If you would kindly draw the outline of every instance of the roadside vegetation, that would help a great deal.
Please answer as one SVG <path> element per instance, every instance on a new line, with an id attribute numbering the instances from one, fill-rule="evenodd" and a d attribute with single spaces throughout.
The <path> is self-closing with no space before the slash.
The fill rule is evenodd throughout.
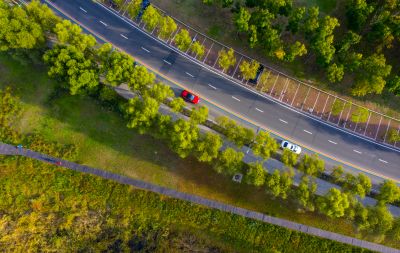
<path id="1" fill-rule="evenodd" d="M 57 81 L 49 103 L 67 93 L 82 98 L 92 98 L 114 111 L 118 116 L 112 116 L 111 121 L 121 122 L 120 116 L 124 116 L 126 126 L 142 134 L 151 135 L 150 142 L 166 145 L 180 157 L 189 159 L 190 163 L 205 167 L 213 167 L 216 172 L 230 178 L 218 177 L 225 183 L 236 173 L 242 173 L 251 192 L 258 189 L 267 192 L 268 197 L 278 202 L 282 199 L 286 199 L 291 207 L 286 213 L 287 217 L 292 217 L 295 207 L 313 217 L 319 217 L 320 225 L 325 223 L 323 214 L 335 220 L 326 221 L 333 225 L 339 221 L 353 233 L 351 222 L 359 235 L 396 247 L 399 239 L 399 222 L 392 217 L 385 204 L 394 202 L 400 199 L 399 189 L 393 182 L 387 181 L 382 185 L 380 193 L 377 197 L 379 201 L 376 207 L 364 207 L 358 201 L 357 196 L 362 198 L 369 193 L 371 186 L 370 179 L 362 175 L 356 176 L 340 173 L 340 167 L 335 171 L 334 178 L 343 185 L 343 190 L 331 189 L 324 197 L 315 196 L 315 177 L 324 172 L 324 163 L 316 157 L 305 156 L 300 159 L 287 151 L 282 154 L 282 160 L 288 167 L 287 171 L 266 171 L 260 163 L 246 164 L 242 161 L 244 154 L 237 148 L 247 145 L 253 149 L 254 153 L 264 160 L 280 156 L 276 154 L 278 146 L 275 140 L 262 131 L 256 135 L 252 130 L 244 128 L 227 118 L 217 119 L 220 134 L 200 132 L 198 125 L 204 123 L 208 116 L 208 109 L 204 107 L 194 108 L 190 114 L 189 120 L 179 119 L 173 120 L 171 116 L 160 114 L 158 109 L 161 103 L 169 104 L 176 113 L 182 112 L 184 104 L 181 98 L 174 98 L 170 87 L 156 81 L 154 75 L 138 64 L 129 56 L 112 48 L 109 44 L 97 45 L 93 37 L 82 33 L 79 27 L 56 17 L 45 7 L 34 1 L 26 9 L 9 7 L 0 1 L 0 6 L 3 12 L 8 14 L 6 21 L 11 22 L 22 17 L 30 21 L 25 25 L 9 31 L 0 42 L 2 51 L 31 66 L 33 60 L 40 61 L 41 57 L 32 58 L 36 55 L 41 56 L 48 67 L 48 75 Z M 2 105 L 2 120 L 1 141 L 17 144 L 21 143 L 40 152 L 40 145 L 35 146 L 13 129 L 17 114 L 8 112 L 17 112 L 18 103 L 13 99 L 10 90 L 6 89 L 1 93 Z M 125 83 L 136 94 L 135 98 L 125 101 L 120 98 L 112 87 Z M 302 174 L 302 183 L 297 187 L 292 187 L 293 175 L 292 167 L 298 168 Z M 50 49 L 45 46 L 47 32 L 57 37 L 57 43 Z M 88 115 L 79 115 L 80 108 L 75 106 L 76 110 L 70 114 L 79 122 L 87 120 Z M 36 38 L 16 35 L 29 33 L 31 25 L 37 28 Z M 61 115 L 69 104 L 65 105 L 60 101 L 55 113 Z M 225 138 L 235 144 L 235 147 L 222 149 Z M 57 129 L 41 128 L 48 135 Z M 64 119 L 60 117 L 58 125 L 62 127 Z M 81 105 L 91 106 L 88 101 Z M 100 155 L 93 152 L 94 159 Z M 103 126 L 94 124 L 95 129 Z M 51 122 L 47 122 L 48 125 L 57 126 Z M 131 132 L 125 132 L 128 139 Z M 65 142 L 69 136 L 63 136 Z M 63 102 L 67 102 L 70 98 L 66 98 Z M 201 173 L 211 173 L 209 170 Z M 344 232 L 337 228 L 337 232 Z M 41 82 L 34 85 L 40 86 Z"/>

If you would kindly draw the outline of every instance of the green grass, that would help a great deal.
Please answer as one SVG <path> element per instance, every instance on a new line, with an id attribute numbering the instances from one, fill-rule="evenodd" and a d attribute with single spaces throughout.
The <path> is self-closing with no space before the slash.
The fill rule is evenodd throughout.
<path id="1" fill-rule="evenodd" d="M 0 56 L 0 88 L 11 85 L 23 102 L 24 112 L 20 127 L 21 131 L 25 133 L 37 130 L 49 140 L 67 144 L 73 143 L 78 146 L 79 152 L 78 162 L 84 164 L 100 168 L 185 192 L 191 193 L 252 210 L 344 234 L 354 236 L 354 231 L 351 222 L 343 219 L 329 220 L 324 216 L 313 213 L 302 213 L 296 212 L 296 205 L 290 202 L 272 198 L 267 195 L 264 190 L 232 182 L 230 179 L 217 174 L 206 164 L 200 163 L 191 158 L 183 160 L 169 150 L 167 146 L 152 137 L 141 135 L 132 130 L 127 129 L 124 121 L 120 115 L 103 107 L 96 101 L 86 96 L 72 96 L 63 93 L 55 94 L 56 82 L 47 78 L 46 68 L 38 66 L 23 66 L 5 56 Z M 390 242 L 390 246 L 399 247 L 397 243 Z"/>

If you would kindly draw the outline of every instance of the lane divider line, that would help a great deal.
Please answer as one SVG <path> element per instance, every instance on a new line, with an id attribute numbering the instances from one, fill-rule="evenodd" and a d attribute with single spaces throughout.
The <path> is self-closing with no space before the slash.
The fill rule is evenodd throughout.
<path id="1" fill-rule="evenodd" d="M 308 131 L 304 129 L 303 131 L 311 135 L 312 135 L 312 132 Z"/>
<path id="2" fill-rule="evenodd" d="M 170 65 L 172 64 L 168 61 L 164 59 L 163 60 L 166 64 Z"/>
<path id="3" fill-rule="evenodd" d="M 209 86 L 215 90 L 218 89 L 216 87 L 210 84 L 207 85 Z"/>
<path id="4" fill-rule="evenodd" d="M 337 145 L 337 143 L 333 141 L 329 140 L 327 141 L 333 144 Z"/>
<path id="5" fill-rule="evenodd" d="M 383 163 L 388 164 L 388 162 L 384 160 L 380 159 L 378 159 L 379 161 Z"/>
<path id="6" fill-rule="evenodd" d="M 185 72 L 187 75 L 193 78 L 195 77 L 191 74 L 187 72 Z"/>
<path id="7" fill-rule="evenodd" d="M 237 97 L 232 96 L 232 98 L 240 102 L 240 99 L 236 98 Z"/>
<path id="8" fill-rule="evenodd" d="M 258 108 L 256 108 L 254 109 L 260 112 L 263 113 L 264 111 Z"/>
<path id="9" fill-rule="evenodd" d="M 80 10 L 86 13 L 87 13 L 87 11 L 81 7 L 79 7 Z"/>
<path id="10" fill-rule="evenodd" d="M 101 21 L 98 21 L 105 26 L 108 26 L 105 22 Z"/>
<path id="11" fill-rule="evenodd" d="M 122 37 L 126 39 L 128 39 L 128 37 L 124 36 L 126 35 L 120 34 L 121 36 Z"/>
<path id="12" fill-rule="evenodd" d="M 140 48 L 148 53 L 149 53 L 151 52 L 147 49 L 143 47 Z"/>
<path id="13" fill-rule="evenodd" d="M 282 119 L 279 119 L 279 121 L 284 122 L 282 123 L 288 124 L 288 122 Z"/>
<path id="14" fill-rule="evenodd" d="M 320 151 L 318 151 L 303 144 L 298 142 L 309 150 L 326 157 L 330 159 L 344 164 L 348 166 L 352 167 L 369 174 L 385 179 L 389 179 L 400 183 L 400 178 L 392 178 L 368 169 L 362 168 L 349 162 L 344 161 Z M 232 111 L 217 103 L 210 100 L 206 100 L 211 104 L 216 107 L 226 111 L 231 114 L 256 126 L 261 127 L 275 135 L 281 138 L 290 140 L 292 139 L 282 134 L 277 132 L 263 125 L 251 120 L 246 118 L 240 114 Z M 105 42 L 112 43 L 86 26 L 82 24 L 68 14 L 63 11 L 61 11 L 59 7 L 52 3 L 47 0 L 45 2 L 73 21 Z M 159 72 L 152 67 L 136 59 L 136 61 L 160 76 L 165 79 L 175 84 L 180 87 L 185 89 L 186 87 L 180 83 L 174 80 Z M 99 6 L 109 12 L 123 21 L 133 28 L 155 40 L 155 39 L 139 29 L 136 26 L 125 20 L 120 16 L 111 11 L 99 3 L 96 2 Z M 298 112 L 291 108 L 287 107 L 290 110 L 294 111 L 307 117 L 312 118 L 304 114 Z M 124 50 L 114 45 L 114 47 L 122 51 L 122 52 L 129 53 Z M 351 136 L 357 136 L 353 134 L 349 133 Z M 341 131 L 346 132 L 338 128 L 335 128 Z M 322 123 L 327 124 L 321 121 L 315 120 Z M 210 70 L 206 68 L 213 73 L 217 73 Z M 287 106 L 281 105 L 285 107 Z"/>
<path id="15" fill-rule="evenodd" d="M 355 153 L 361 154 L 363 153 L 357 150 L 353 150 Z"/>

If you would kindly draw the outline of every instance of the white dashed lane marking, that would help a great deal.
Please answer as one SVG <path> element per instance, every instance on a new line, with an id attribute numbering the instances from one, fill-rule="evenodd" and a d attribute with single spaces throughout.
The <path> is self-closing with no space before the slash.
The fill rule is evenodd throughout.
<path id="1" fill-rule="evenodd" d="M 279 121 L 284 122 L 282 123 L 288 124 L 288 122 L 282 119 L 279 119 Z"/>
<path id="2" fill-rule="evenodd" d="M 304 129 L 303 131 L 311 135 L 312 135 L 312 132 L 308 131 Z"/>
<path id="3" fill-rule="evenodd" d="M 363 153 L 357 150 L 352 150 L 355 152 L 359 154 L 361 154 Z"/>
<path id="4" fill-rule="evenodd" d="M 193 78 L 194 76 L 191 74 L 187 72 L 185 72 L 187 75 Z"/>
<path id="5" fill-rule="evenodd" d="M 379 161 L 383 163 L 388 164 L 388 162 L 384 160 L 380 159 L 378 159 Z"/>
<path id="6" fill-rule="evenodd" d="M 80 10 L 86 13 L 87 13 L 87 11 L 81 7 L 79 7 Z"/>
<path id="7" fill-rule="evenodd" d="M 237 97 L 232 96 L 232 98 L 240 102 L 240 99 L 236 98 Z"/>
<path id="8" fill-rule="evenodd" d="M 254 109 L 258 111 L 262 113 L 264 112 L 258 108 L 256 108 Z"/>
<path id="9" fill-rule="evenodd" d="M 333 141 L 329 140 L 327 141 L 333 144 L 337 145 L 337 143 Z"/>
<path id="10" fill-rule="evenodd" d="M 148 53 L 149 53 L 151 52 L 147 49 L 143 47 L 140 48 Z"/>
<path id="11" fill-rule="evenodd" d="M 216 87 L 210 84 L 207 85 L 209 86 L 215 90 L 218 89 Z"/>
<path id="12" fill-rule="evenodd" d="M 126 39 L 128 39 L 128 37 L 124 36 L 126 35 L 120 34 L 121 36 L 122 37 Z"/>
<path id="13" fill-rule="evenodd" d="M 105 22 L 101 21 L 98 21 L 105 26 L 108 26 Z"/>
<path id="14" fill-rule="evenodd" d="M 171 65 L 171 63 L 164 59 L 165 60 L 163 60 L 166 64 Z"/>

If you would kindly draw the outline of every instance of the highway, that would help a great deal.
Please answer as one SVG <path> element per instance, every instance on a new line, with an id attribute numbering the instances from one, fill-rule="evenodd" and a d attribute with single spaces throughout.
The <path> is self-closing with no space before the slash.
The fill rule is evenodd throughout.
<path id="1" fill-rule="evenodd" d="M 400 182 L 400 153 L 396 151 L 326 124 L 274 101 L 242 86 L 216 72 L 209 70 L 157 40 L 144 33 L 131 24 L 94 1 L 84 0 L 71 0 L 65 1 L 59 0 L 49 1 L 45 0 L 44 2 L 80 24 L 83 28 L 133 56 L 136 60 L 173 84 L 193 91 L 209 104 L 221 111 L 229 113 L 256 127 L 260 127 L 271 132 L 280 139 L 288 139 L 302 146 L 306 153 L 316 152 L 331 165 L 342 164 L 346 169 L 363 171 L 376 179 L 386 178 Z"/>

